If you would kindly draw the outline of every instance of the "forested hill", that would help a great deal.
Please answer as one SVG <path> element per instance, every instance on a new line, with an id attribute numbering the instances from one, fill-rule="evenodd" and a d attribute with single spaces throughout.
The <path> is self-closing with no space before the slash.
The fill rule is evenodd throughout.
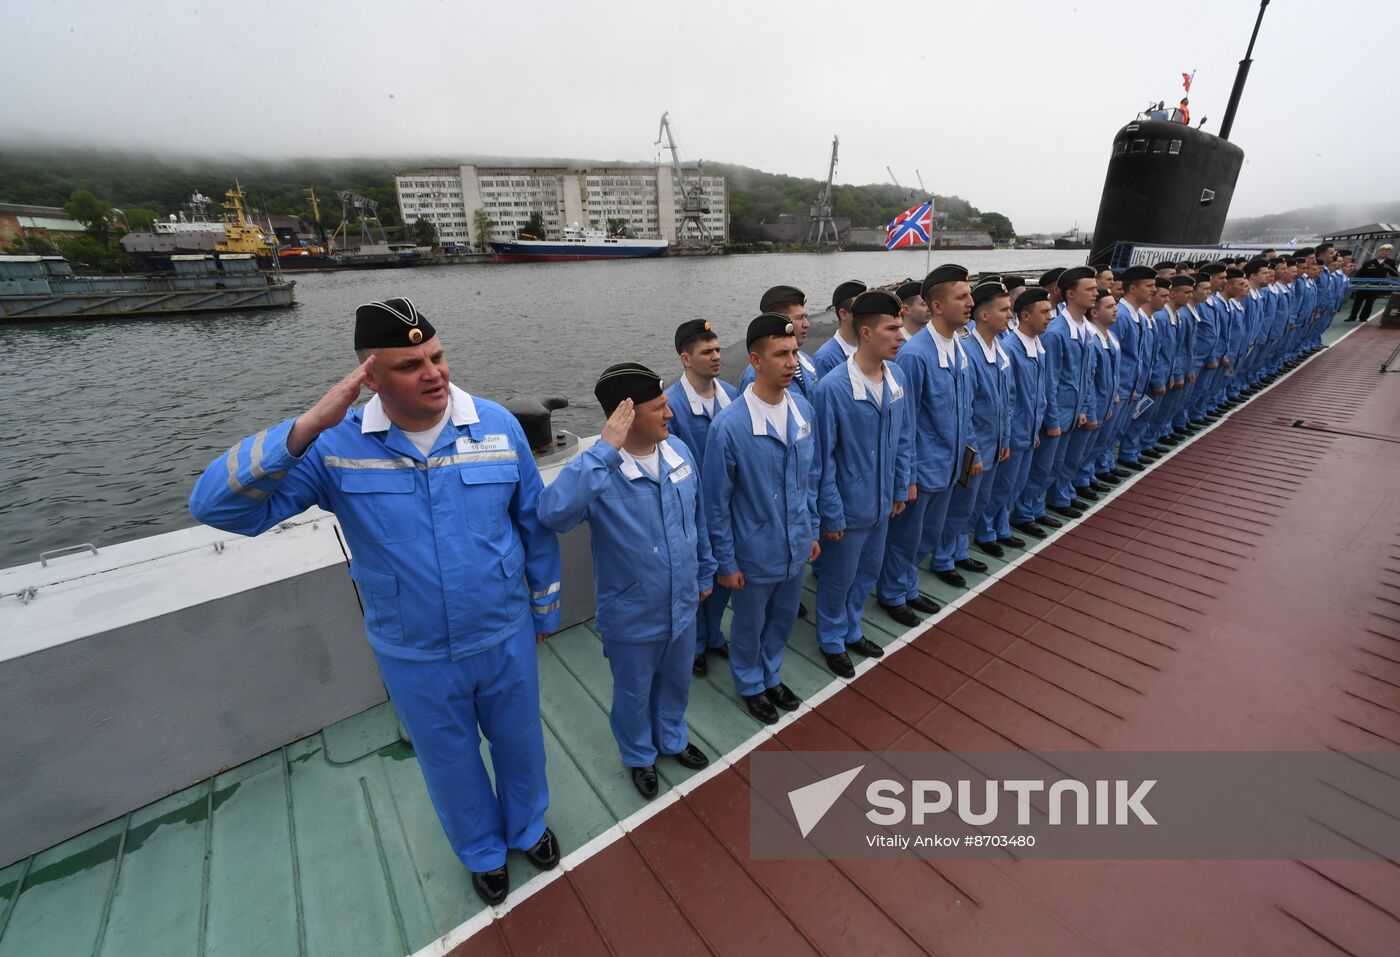
<path id="1" fill-rule="evenodd" d="M 223 192 L 239 180 L 255 207 L 272 213 L 304 213 L 307 209 L 304 189 L 313 186 L 321 203 L 323 223 L 329 228 L 339 223 L 340 207 L 334 190 L 347 189 L 378 201 L 386 225 L 393 225 L 397 218 L 393 173 L 431 166 L 456 166 L 463 158 L 390 157 L 367 159 L 324 159 L 174 158 L 108 150 L 8 150 L 0 152 L 0 202 L 63 206 L 76 190 L 85 190 L 121 209 L 140 207 L 164 216 L 175 211 L 196 190 L 221 201 Z M 804 221 L 823 184 L 815 179 L 795 177 L 720 163 L 706 163 L 704 171 L 730 177 L 731 228 L 739 236 L 747 226 L 776 221 L 781 214 L 795 215 Z M 887 183 L 861 186 L 838 185 L 833 188 L 833 215 L 857 226 L 882 226 L 912 204 L 909 192 Z M 935 208 L 948 217 L 939 224 L 951 228 L 982 227 L 999 239 L 1010 239 L 1013 225 L 1003 214 L 981 211 L 959 196 L 935 197 Z M 512 159 L 512 163 L 573 166 L 646 165 L 608 161 L 545 159 Z M 502 158 L 480 157 L 475 162 L 503 162 Z"/>

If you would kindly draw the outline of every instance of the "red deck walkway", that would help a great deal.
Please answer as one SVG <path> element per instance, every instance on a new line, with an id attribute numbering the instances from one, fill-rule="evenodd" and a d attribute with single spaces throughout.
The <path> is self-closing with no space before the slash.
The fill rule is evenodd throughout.
<path id="1" fill-rule="evenodd" d="M 1173 456 L 1031 559 L 764 745 L 795 750 L 1400 749 L 1400 377 L 1376 371 L 1400 334 L 1366 326 Z M 777 862 L 749 860 L 747 758 L 691 792 L 476 933 L 453 954 L 916 954 L 1394 954 L 1400 951 L 1400 866 L 1393 862 L 1029 862 L 1025 861 Z"/>

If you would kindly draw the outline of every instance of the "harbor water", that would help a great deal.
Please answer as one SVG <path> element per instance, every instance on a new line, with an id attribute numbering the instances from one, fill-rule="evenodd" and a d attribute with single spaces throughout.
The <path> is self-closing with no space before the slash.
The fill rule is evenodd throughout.
<path id="1" fill-rule="evenodd" d="M 647 363 L 669 380 L 679 371 L 673 348 L 674 327 L 690 317 L 711 320 L 724 343 L 739 341 L 764 289 L 781 282 L 807 290 L 810 310 L 818 321 L 833 288 L 848 278 L 877 284 L 925 274 L 925 251 L 900 251 L 659 258 L 650 260 L 377 270 L 298 275 L 295 309 L 136 320 L 0 324 L 0 567 L 36 561 L 41 551 L 87 542 L 101 546 L 193 525 L 185 501 L 201 469 L 241 437 L 304 411 L 356 364 L 350 344 L 354 308 L 367 301 L 406 295 L 433 321 L 445 345 L 453 381 L 475 395 L 498 400 L 521 394 L 565 396 L 571 406 L 555 414 L 555 425 L 583 434 L 598 432 L 603 422 L 591 386 L 601 368 L 623 359 Z M 1010 272 L 1083 262 L 1083 250 L 934 251 L 933 263 L 955 261 L 972 270 Z M 746 358 L 728 353 L 725 369 Z"/>

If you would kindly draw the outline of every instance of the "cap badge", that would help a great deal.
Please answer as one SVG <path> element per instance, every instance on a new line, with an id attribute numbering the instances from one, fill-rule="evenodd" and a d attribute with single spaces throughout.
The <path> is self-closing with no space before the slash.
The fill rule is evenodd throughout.
<path id="1" fill-rule="evenodd" d="M 423 332 L 419 327 L 409 328 L 408 335 L 409 342 L 415 345 L 420 343 L 423 339 Z"/>

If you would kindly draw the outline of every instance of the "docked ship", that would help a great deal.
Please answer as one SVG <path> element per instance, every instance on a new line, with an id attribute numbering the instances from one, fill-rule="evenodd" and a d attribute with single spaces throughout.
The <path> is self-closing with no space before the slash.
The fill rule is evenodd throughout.
<path id="1" fill-rule="evenodd" d="M 64 256 L 0 255 L 0 320 L 37 320 L 143 318 L 182 314 L 285 307 L 295 304 L 294 283 L 283 280 L 279 275 L 262 273 L 252 254 L 180 254 L 169 256 L 172 273 L 77 276 Z"/>
<path id="2" fill-rule="evenodd" d="M 521 239 L 505 242 L 491 242 L 494 263 L 603 260 L 652 257 L 664 255 L 670 246 L 666 239 L 649 240 L 609 235 L 599 229 L 584 229 L 576 223 L 564 228 L 562 240 Z"/>

